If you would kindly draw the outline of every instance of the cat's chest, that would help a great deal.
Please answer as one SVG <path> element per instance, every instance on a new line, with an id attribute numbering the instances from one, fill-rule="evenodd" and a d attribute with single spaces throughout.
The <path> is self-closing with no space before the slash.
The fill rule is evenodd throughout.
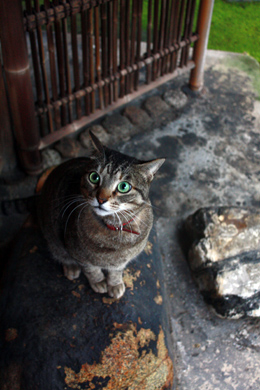
<path id="1" fill-rule="evenodd" d="M 145 246 L 150 229 L 146 229 L 138 234 L 133 233 L 131 230 L 132 225 L 128 224 L 129 231 L 112 230 L 103 222 L 93 218 L 91 214 L 86 212 L 79 221 L 76 215 L 72 218 L 65 236 L 65 246 L 72 256 L 83 262 L 88 261 L 96 265 L 103 267 L 109 265 L 113 267 L 117 267 L 124 264 L 140 253 Z M 135 230 L 139 229 L 136 225 Z"/>

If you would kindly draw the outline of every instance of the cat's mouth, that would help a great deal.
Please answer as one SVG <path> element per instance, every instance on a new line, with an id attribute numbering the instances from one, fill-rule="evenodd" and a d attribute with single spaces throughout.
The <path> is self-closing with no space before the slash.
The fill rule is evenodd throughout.
<path id="1" fill-rule="evenodd" d="M 102 205 L 98 205 L 100 206 L 94 206 L 93 208 L 95 213 L 100 216 L 106 216 L 114 213 L 114 211 L 105 209 L 106 208 L 102 207 Z"/>

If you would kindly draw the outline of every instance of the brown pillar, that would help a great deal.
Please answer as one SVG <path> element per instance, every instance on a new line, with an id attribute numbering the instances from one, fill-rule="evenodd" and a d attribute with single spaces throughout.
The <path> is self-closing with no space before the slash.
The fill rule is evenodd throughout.
<path id="1" fill-rule="evenodd" d="M 0 0 L 0 31 L 2 50 L 4 69 L 6 77 L 7 87 L 10 100 L 10 106 L 18 152 L 21 164 L 25 171 L 30 174 L 36 174 L 40 172 L 42 166 L 40 153 L 38 149 L 40 139 L 34 107 L 34 101 L 32 85 L 30 75 L 29 62 L 25 35 L 23 25 L 22 4 L 20 0 L 11 0 L 13 1 Z"/>
<path id="2" fill-rule="evenodd" d="M 8 104 L 6 93 L 5 85 L 3 76 L 1 60 L 0 63 L 0 175 L 3 176 L 8 175 L 8 173 L 14 169 L 17 164 L 16 157 L 14 149 L 14 146 L 12 130 L 10 118 L 10 114 Z"/>
<path id="3" fill-rule="evenodd" d="M 195 42 L 193 56 L 193 60 L 195 63 L 195 68 L 191 72 L 190 80 L 189 85 L 192 90 L 197 91 L 201 90 L 203 86 L 204 68 L 209 35 L 212 15 L 214 3 L 214 0 L 201 0 L 198 19 L 198 28 L 199 40 Z"/>

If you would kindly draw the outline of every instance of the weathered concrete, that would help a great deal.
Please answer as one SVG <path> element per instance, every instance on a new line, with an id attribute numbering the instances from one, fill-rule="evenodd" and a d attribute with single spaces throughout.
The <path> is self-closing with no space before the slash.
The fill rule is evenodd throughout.
<path id="1" fill-rule="evenodd" d="M 126 117 L 119 114 L 120 113 L 116 113 L 114 114 L 106 117 L 106 118 L 102 123 L 103 127 L 106 129 L 110 136 L 111 137 L 109 138 L 113 140 L 113 144 L 124 140 L 129 140 L 133 134 L 134 134 L 139 131 L 133 126 L 133 125 Z"/>
<path id="2" fill-rule="evenodd" d="M 245 390 L 245 384 L 247 389 L 260 390 L 260 334 L 259 319 L 240 319 L 231 321 L 219 318 L 204 301 L 192 278 L 180 241 L 180 226 L 187 217 L 201 207 L 222 206 L 260 207 L 259 165 L 260 123 L 260 77 L 259 64 L 247 55 L 209 51 L 206 61 L 205 88 L 200 95 L 192 94 L 185 86 L 188 81 L 188 75 L 179 77 L 135 101 L 134 105 L 145 109 L 144 104 L 148 97 L 157 95 L 162 99 L 166 91 L 184 91 L 187 97 L 187 103 L 180 109 L 171 107 L 159 118 L 154 118 L 148 130 L 133 137 L 127 142 L 122 139 L 121 144 L 114 144 L 119 150 L 144 159 L 166 156 L 167 160 L 161 169 L 151 189 L 152 199 L 156 216 L 156 229 L 163 258 L 165 281 L 170 302 L 169 314 L 171 318 L 177 383 L 175 388 L 179 390 Z M 3 234 L 14 226 L 14 216 L 1 220 Z M 8 186 L 5 190 L 5 196 L 18 193 L 11 192 Z"/>
<path id="3" fill-rule="evenodd" d="M 258 96 L 260 75 L 259 66 L 255 60 L 245 55 L 225 54 L 218 52 L 210 52 L 206 61 L 205 88 L 199 97 L 188 93 L 188 102 L 182 110 L 182 115 L 164 126 L 157 127 L 148 133 L 136 137 L 122 147 L 123 152 L 133 153 L 140 158 L 152 158 L 165 155 L 167 159 L 152 187 L 152 199 L 157 217 L 156 228 L 164 261 L 167 289 L 170 300 L 172 324 L 177 366 L 178 389 L 187 390 L 245 390 L 245 384 L 248 389 L 258 390 L 260 386 L 260 335 L 259 320 L 241 319 L 234 321 L 219 318 L 204 301 L 192 278 L 180 241 L 180 227 L 187 217 L 201 207 L 216 206 L 260 206 L 259 161 L 259 152 L 258 145 L 260 141 L 259 126 L 260 114 Z M 178 83 L 169 83 L 165 89 L 160 88 L 162 94 L 167 90 L 178 87 Z M 185 85 L 185 77 L 181 84 Z"/>
<path id="4" fill-rule="evenodd" d="M 14 252 L 8 263 L 3 284 L 0 305 L 1 320 L 0 327 L 0 347 L 1 351 L 0 372 L 0 390 L 22 389 L 27 390 L 99 389 L 116 390 L 124 389 L 135 390 L 172 390 L 174 372 L 171 354 L 171 343 L 169 339 L 169 319 L 166 311 L 167 305 L 163 280 L 161 260 L 158 250 L 158 245 L 154 231 L 150 236 L 146 249 L 124 272 L 124 281 L 126 285 L 125 295 L 119 300 L 110 298 L 106 295 L 94 293 L 84 276 L 71 282 L 64 277 L 61 267 L 51 259 L 50 253 L 46 250 L 46 244 L 36 226 L 29 220 L 17 240 Z"/>

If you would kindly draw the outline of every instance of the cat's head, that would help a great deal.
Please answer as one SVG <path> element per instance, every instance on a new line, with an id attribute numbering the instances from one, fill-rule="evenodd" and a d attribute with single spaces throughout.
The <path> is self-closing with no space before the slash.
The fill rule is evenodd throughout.
<path id="1" fill-rule="evenodd" d="M 146 162 L 141 161 L 103 146 L 94 134 L 90 132 L 91 138 L 96 152 L 91 157 L 90 162 L 81 180 L 81 191 L 96 214 L 102 217 L 116 213 L 134 213 L 137 209 L 148 201 L 149 188 L 155 174 L 162 164 L 164 163 L 165 159 L 158 159 Z"/>

